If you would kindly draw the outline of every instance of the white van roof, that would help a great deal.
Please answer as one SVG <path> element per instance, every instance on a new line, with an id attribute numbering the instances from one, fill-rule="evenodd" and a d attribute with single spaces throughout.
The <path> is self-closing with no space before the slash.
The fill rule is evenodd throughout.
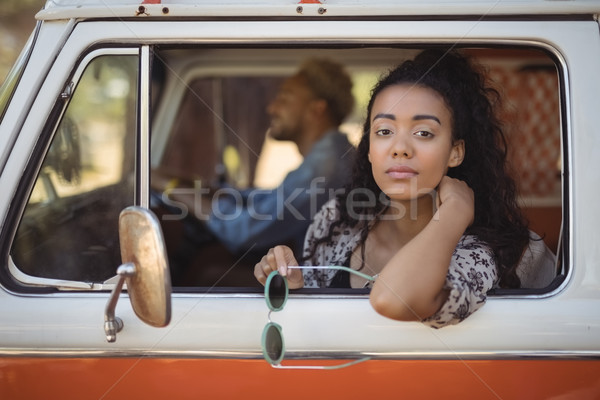
<path id="1" fill-rule="evenodd" d="M 43 10 L 36 15 L 36 19 L 45 20 L 57 19 L 122 18 L 158 17 L 164 18 L 203 17 L 314 17 L 371 16 L 471 16 L 482 17 L 526 15 L 536 16 L 553 15 L 595 14 L 600 12 L 600 0 L 320 0 L 153 0 L 48 0 Z"/>

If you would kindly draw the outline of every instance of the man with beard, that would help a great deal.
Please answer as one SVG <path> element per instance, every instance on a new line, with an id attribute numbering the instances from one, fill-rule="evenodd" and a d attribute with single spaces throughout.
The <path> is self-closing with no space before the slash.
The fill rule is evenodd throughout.
<path id="1" fill-rule="evenodd" d="M 334 191 L 343 187 L 348 181 L 356 149 L 347 141 L 347 136 L 339 131 L 339 126 L 352 110 L 354 102 L 351 91 L 353 82 L 340 64 L 325 59 L 311 59 L 306 61 L 296 73 L 284 81 L 275 98 L 266 108 L 271 119 L 269 133 L 272 138 L 294 142 L 303 158 L 301 165 L 287 175 L 279 187 L 271 190 L 246 189 L 231 196 L 220 196 L 212 202 L 212 213 L 205 226 L 232 252 L 239 253 L 249 249 L 260 252 L 280 243 L 288 243 L 297 251 L 301 251 L 305 233 L 314 215 L 328 199 L 334 196 Z"/>

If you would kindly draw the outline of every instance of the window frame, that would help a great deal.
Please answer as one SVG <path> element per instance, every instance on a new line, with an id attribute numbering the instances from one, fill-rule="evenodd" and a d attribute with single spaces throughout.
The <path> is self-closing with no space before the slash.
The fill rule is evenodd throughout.
<path id="1" fill-rule="evenodd" d="M 464 41 L 456 48 L 483 48 L 491 50 L 498 49 L 529 49 L 544 53 L 553 64 L 557 73 L 557 90 L 560 118 L 559 132 L 561 147 L 560 151 L 562 156 L 561 191 L 562 225 L 559 232 L 560 238 L 557 257 L 561 266 L 561 274 L 547 288 L 494 289 L 490 294 L 490 298 L 545 298 L 553 296 L 564 289 L 572 272 L 569 263 L 568 236 L 565 232 L 569 221 L 568 195 L 570 186 L 568 170 L 569 159 L 568 154 L 568 98 L 568 83 L 566 62 L 558 50 L 546 43 L 517 40 L 513 41 L 503 40 L 478 41 Z M 253 288 L 240 288 L 218 287 L 211 288 L 193 287 L 173 287 L 174 292 L 181 293 L 203 293 L 209 290 L 214 293 L 252 293 L 257 291 Z M 437 46 L 444 45 L 442 40 L 410 45 L 403 41 L 382 43 L 378 41 L 373 41 L 363 45 L 365 47 L 373 47 L 384 46 L 389 48 L 420 49 Z M 316 44 L 312 43 L 296 43 L 295 48 L 305 50 L 322 49 L 347 49 L 358 48 L 357 44 L 340 41 L 339 43 Z M 260 45 L 244 46 L 240 44 L 229 42 L 221 47 L 216 43 L 212 42 L 208 44 L 200 42 L 192 45 L 199 50 L 204 48 L 231 49 L 273 48 L 269 45 Z M 332 289 L 301 289 L 294 292 L 300 296 L 309 295 L 328 296 L 333 295 Z M 359 292 L 354 289 L 340 289 L 333 291 L 338 296 L 365 296 L 365 291 Z M 188 77 L 200 75 L 196 72 L 183 75 Z M 208 72 L 213 68 L 209 62 Z M 186 48 L 193 46 L 185 43 Z M 181 97 L 174 100 L 180 102 Z M 177 47 L 170 42 L 170 46 Z M 554 252 L 558 249 L 550 249 Z M 228 76 L 229 72 L 223 75 Z"/>
<path id="2" fill-rule="evenodd" d="M 23 199 L 18 215 L 15 219 L 15 223 L 8 249 L 12 248 L 19 224 L 23 217 L 25 209 L 51 145 L 75 91 L 86 69 L 96 58 L 104 56 L 124 55 L 137 56 L 139 68 L 138 75 L 136 117 L 137 132 L 135 140 L 135 173 L 136 179 L 134 191 L 134 204 L 139 206 L 140 198 L 140 171 L 140 144 L 141 140 L 140 125 L 141 127 L 139 105 L 143 92 L 141 87 L 142 67 L 145 62 L 147 72 L 149 63 L 147 56 L 143 61 L 141 46 L 134 45 L 116 46 L 98 45 L 88 50 L 75 64 L 59 95 L 52 111 L 44 126 L 41 138 L 38 142 L 31 158 L 36 163 L 30 163 L 23 177 L 25 184 L 19 187 L 19 194 L 15 197 Z M 116 271 L 114 276 L 103 282 L 91 282 L 37 277 L 22 272 L 15 263 L 12 256 L 8 253 L 7 272 L 11 279 L 10 284 L 17 285 L 15 289 L 23 292 L 90 290 L 113 290 L 117 280 Z M 149 138 L 149 132 L 146 128 L 145 138 Z M 146 90 L 145 95 L 147 99 L 149 94 Z M 115 264 L 115 271 L 119 266 Z M 149 113 L 145 113 L 146 119 Z"/>
<path id="3" fill-rule="evenodd" d="M 511 289 L 507 291 L 498 290 L 489 298 L 542 298 L 551 297 L 566 287 L 572 273 L 570 253 L 568 229 L 570 212 L 568 198 L 571 191 L 568 170 L 569 161 L 568 152 L 568 127 L 569 123 L 568 112 L 568 77 L 565 60 L 557 49 L 548 44 L 535 41 L 511 40 L 466 40 L 461 43 L 461 47 L 485 46 L 487 48 L 520 47 L 537 49 L 545 52 L 555 63 L 558 73 L 561 121 L 561 138 L 563 162 L 562 203 L 562 230 L 561 261 L 565 275 L 563 280 L 548 288 L 540 289 Z M 104 51 L 108 54 L 116 49 L 134 49 L 140 58 L 138 129 L 138 143 L 136 143 L 136 190 L 135 203 L 148 208 L 149 202 L 150 144 L 149 139 L 151 125 L 150 116 L 151 80 L 150 71 L 154 47 L 160 43 L 136 45 L 134 41 L 120 46 L 101 43 L 93 46 L 79 62 L 70 81 L 78 81 L 91 54 Z M 52 280 L 43 278 L 40 280 L 12 275 L 14 265 L 10 259 L 8 265 L 11 278 L 17 278 L 17 286 L 20 291 L 38 290 L 37 286 L 42 286 L 41 290 L 111 290 L 114 284 L 110 279 L 104 283 L 87 284 L 75 281 Z M 385 42 L 377 40 L 368 41 L 368 46 L 411 47 L 422 48 L 447 44 L 442 40 L 438 40 L 410 45 L 405 40 L 389 41 Z M 340 40 L 333 43 L 317 44 L 310 42 L 295 43 L 295 47 L 306 49 L 346 48 L 359 47 L 356 42 Z M 225 41 L 221 42 L 194 40 L 192 46 L 228 47 L 245 46 L 242 42 Z M 327 289 L 311 289 L 308 293 L 320 296 L 365 297 L 365 293 L 341 292 L 333 294 Z M 225 293 L 252 294 L 258 291 L 254 288 L 234 288 L 224 287 L 210 289 L 216 293 Z M 49 135 L 53 135 L 68 102 L 64 102 L 62 106 L 59 100 L 49 120 L 55 120 L 52 131 Z M 174 288 L 174 292 L 183 293 L 206 293 L 207 288 L 185 288 Z M 285 47 L 284 43 L 277 42 L 276 44 L 257 44 L 256 47 Z M 36 175 L 41 165 L 41 160 L 34 173 L 29 169 L 30 174 Z M 302 296 L 306 293 L 304 289 L 297 293 Z M 47 148 L 39 150 L 40 142 L 37 151 L 46 152 Z M 50 144 L 51 138 L 45 143 Z M 190 46 L 190 42 L 183 45 Z"/>

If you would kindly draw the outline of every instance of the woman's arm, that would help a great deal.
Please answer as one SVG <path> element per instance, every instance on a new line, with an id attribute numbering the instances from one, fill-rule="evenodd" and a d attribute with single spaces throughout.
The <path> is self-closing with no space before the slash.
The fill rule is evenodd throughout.
<path id="1" fill-rule="evenodd" d="M 399 250 L 382 270 L 372 289 L 370 297 L 371 304 L 378 313 L 393 319 L 405 321 L 414 321 L 426 319 L 436 313 L 448 298 L 449 291 L 444 286 L 452 255 L 461 237 L 474 218 L 474 194 L 465 182 L 444 176 L 440 184 L 438 193 L 440 205 L 435 215 L 422 231 Z"/>

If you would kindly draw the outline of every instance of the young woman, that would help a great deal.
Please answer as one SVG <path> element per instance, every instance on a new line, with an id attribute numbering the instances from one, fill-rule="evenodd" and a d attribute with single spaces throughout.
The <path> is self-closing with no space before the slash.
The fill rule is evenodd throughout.
<path id="1" fill-rule="evenodd" d="M 377 312 L 390 318 L 406 321 L 422 321 L 434 327 L 460 322 L 483 305 L 488 291 L 495 286 L 512 288 L 521 286 L 516 268 L 530 241 L 530 233 L 516 202 L 515 184 L 506 171 L 506 141 L 493 109 L 498 93 L 485 85 L 484 77 L 460 54 L 438 50 L 427 50 L 393 70 L 374 87 L 368 109 L 368 114 L 358 151 L 352 182 L 344 193 L 325 205 L 316 216 L 306 235 L 303 261 L 307 265 L 344 265 L 376 277 L 370 293 L 370 302 Z M 255 266 L 255 276 L 263 285 L 270 271 L 277 270 L 287 277 L 290 287 L 363 287 L 369 281 L 344 271 L 321 269 L 301 270 L 287 267 L 299 264 L 286 246 L 276 246 Z"/>

